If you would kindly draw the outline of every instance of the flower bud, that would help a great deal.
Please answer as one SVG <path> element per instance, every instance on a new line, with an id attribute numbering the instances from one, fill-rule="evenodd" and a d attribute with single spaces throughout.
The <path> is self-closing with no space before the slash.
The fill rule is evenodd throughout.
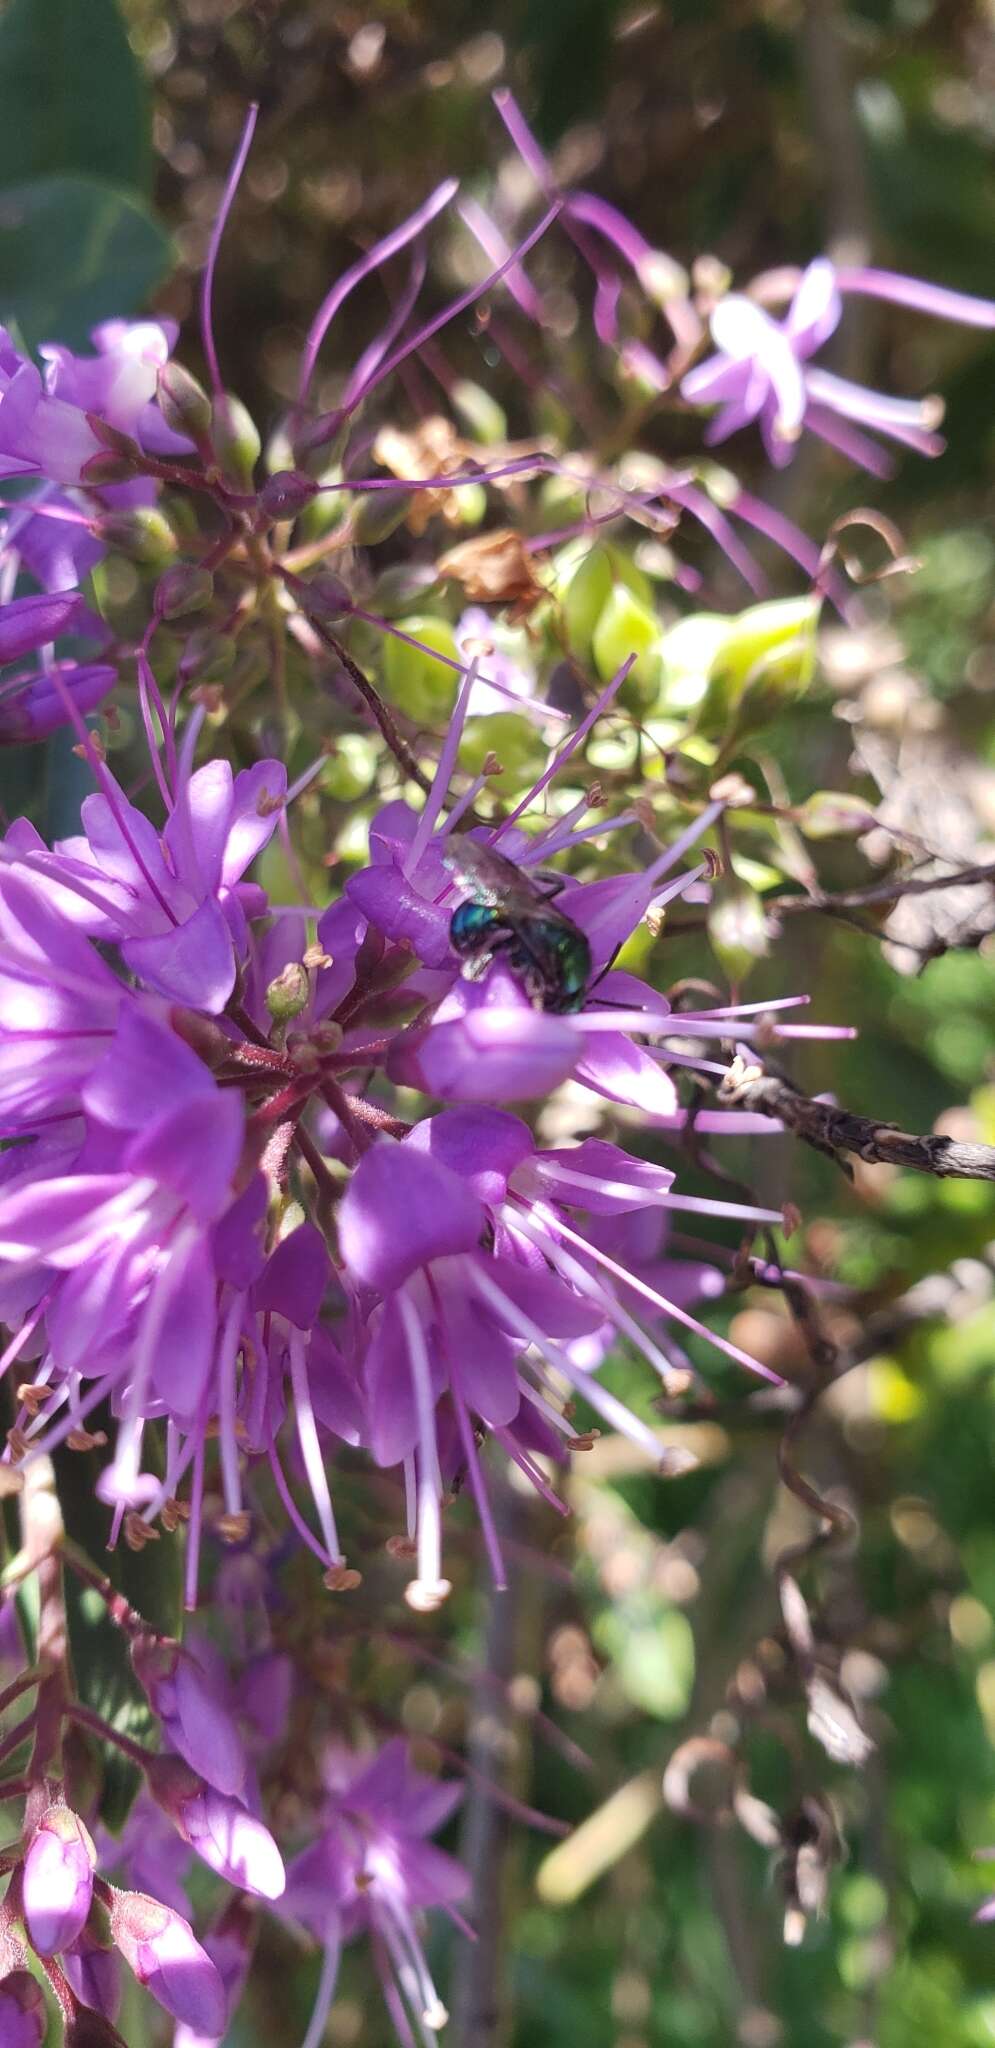
<path id="1" fill-rule="evenodd" d="M 226 2000 L 221 1977 L 184 1917 L 144 1893 L 115 1892 L 111 1909 L 111 1928 L 114 1941 L 139 1982 L 176 2019 L 209 2038 L 221 2038 L 226 2024 Z"/>
<path id="2" fill-rule="evenodd" d="M 90 1835 L 81 1820 L 67 1807 L 58 1803 L 48 1808 L 35 1830 L 25 1860 L 23 1872 L 24 1915 L 29 1937 L 38 1954 L 50 1955 L 69 1946 L 80 1934 L 90 1911 L 96 1854 Z"/>
<path id="3" fill-rule="evenodd" d="M 139 465 L 143 458 L 143 453 L 137 441 L 102 417 L 99 413 L 87 411 L 85 417 L 91 431 L 104 450 L 128 458 Z"/>
<path id="4" fill-rule="evenodd" d="M 305 968 L 298 962 L 290 962 L 269 984 L 266 991 L 266 1006 L 275 1023 L 286 1022 L 300 1015 L 307 1005 L 310 994 L 309 979 Z"/>
<path id="5" fill-rule="evenodd" d="M 313 577 L 307 584 L 301 595 L 301 602 L 304 609 L 313 611 L 321 617 L 332 620 L 348 615 L 352 608 L 351 596 L 346 585 L 334 572 L 325 570 Z"/>
<path id="6" fill-rule="evenodd" d="M 167 426 L 174 432 L 198 442 L 205 440 L 210 430 L 212 410 L 210 398 L 200 383 L 174 360 L 169 360 L 159 368 L 157 378 L 157 394 L 159 410 Z"/>
<path id="7" fill-rule="evenodd" d="M 247 1757 L 239 1730 L 218 1685 L 193 1653 L 176 1644 L 141 1635 L 132 1645 L 133 1666 L 168 1739 L 194 1772 L 224 1793 L 240 1794 L 246 1777 Z"/>
<path id="8" fill-rule="evenodd" d="M 103 2014 L 82 2005 L 66 2026 L 64 2038 L 65 2048 L 126 2048 L 126 2044 L 112 2023 Z"/>
<path id="9" fill-rule="evenodd" d="M 0 663 L 12 662 L 56 639 L 60 635 L 74 628 L 84 607 L 78 590 L 27 596 L 12 599 L 0 608 Z"/>
<path id="10" fill-rule="evenodd" d="M 414 563 L 399 563 L 391 565 L 380 574 L 373 587 L 369 609 L 384 618 L 392 618 L 409 612 L 439 586 L 440 579 L 433 565 Z"/>
<path id="11" fill-rule="evenodd" d="M 176 553 L 177 541 L 170 523 L 158 507 L 150 506 L 110 513 L 102 521 L 102 532 L 109 544 L 140 564 L 155 567 L 162 566 Z"/>
<path id="12" fill-rule="evenodd" d="M 214 591 L 214 580 L 210 571 L 196 564 L 178 563 L 163 574 L 156 587 L 154 604 L 157 615 L 164 619 L 169 620 L 203 609 L 211 602 Z"/>
<path id="13" fill-rule="evenodd" d="M 285 1888 L 285 1871 L 277 1845 L 266 1827 L 238 1800 L 206 1784 L 178 1757 L 155 1757 L 147 1766 L 147 1780 L 153 1797 L 197 1855 L 220 1876 L 241 1889 L 272 1900 L 281 1896 Z"/>
<path id="14" fill-rule="evenodd" d="M 178 667 L 178 678 L 184 683 L 195 680 L 199 683 L 221 682 L 230 673 L 236 658 L 236 643 L 228 637 L 198 630 L 190 635 Z"/>
<path id="15" fill-rule="evenodd" d="M 228 479 L 251 488 L 254 470 L 260 456 L 262 444 L 259 432 L 247 409 L 241 401 L 228 394 L 223 394 L 211 409 L 211 441 L 218 462 Z"/>
<path id="16" fill-rule="evenodd" d="M 296 470 L 283 469 L 270 476 L 259 491 L 259 503 L 263 512 L 272 520 L 283 520 L 296 517 L 311 501 L 317 494 L 319 485 Z"/>
<path id="17" fill-rule="evenodd" d="M 133 480 L 142 467 L 140 459 L 108 452 L 101 452 L 90 457 L 80 466 L 79 479 L 81 484 L 94 488 Z"/>
<path id="18" fill-rule="evenodd" d="M 367 546 L 374 545 L 389 537 L 404 521 L 412 504 L 412 493 L 402 489 L 387 488 L 359 495 L 354 502 L 352 517 L 352 535 L 357 544 Z"/>
<path id="19" fill-rule="evenodd" d="M 112 1947 L 106 1946 L 97 1938 L 88 1923 L 73 1946 L 62 1955 L 62 1963 L 67 1978 L 73 1990 L 82 2003 L 112 2022 L 117 2018 L 121 2001 L 120 1959 Z"/>
<path id="20" fill-rule="evenodd" d="M 6 2048 L 41 2048 L 47 2028 L 47 2016 L 40 1986 L 26 1970 L 16 1970 L 4 1977 L 0 1984 L 0 2039 Z"/>

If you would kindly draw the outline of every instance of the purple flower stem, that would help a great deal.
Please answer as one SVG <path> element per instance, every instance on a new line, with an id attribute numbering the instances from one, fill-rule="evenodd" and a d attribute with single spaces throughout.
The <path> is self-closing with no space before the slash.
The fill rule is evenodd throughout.
<path id="1" fill-rule="evenodd" d="M 492 844 L 496 844 L 504 834 L 531 806 L 552 780 L 566 761 L 581 744 L 598 719 L 608 707 L 632 668 L 636 657 L 632 654 L 624 662 L 602 691 L 576 730 L 554 756 L 550 764 L 538 781 L 492 835 Z"/>
<path id="2" fill-rule="evenodd" d="M 36 1723 L 36 1713 L 32 1712 L 27 1714 L 9 1730 L 0 1742 L 0 1763 L 13 1754 L 32 1736 Z"/>
<path id="3" fill-rule="evenodd" d="M 22 1694 L 41 1681 L 47 1674 L 47 1666 L 35 1665 L 20 1673 L 14 1681 L 0 1692 L 0 1713 L 5 1712 Z"/>
<path id="4" fill-rule="evenodd" d="M 144 1770 L 153 1757 L 153 1752 L 115 1728 L 96 1712 L 77 1702 L 70 1702 L 65 1705 L 63 1711 L 65 1716 L 99 1736 L 103 1740 L 116 1746 L 133 1762 Z"/>

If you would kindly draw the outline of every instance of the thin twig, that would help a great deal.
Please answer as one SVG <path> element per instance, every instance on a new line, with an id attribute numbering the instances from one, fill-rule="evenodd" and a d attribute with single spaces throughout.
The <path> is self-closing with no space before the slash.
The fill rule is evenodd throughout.
<path id="1" fill-rule="evenodd" d="M 801 1140 L 836 1161 L 848 1178 L 853 1178 L 847 1153 L 867 1163 L 891 1164 L 938 1177 L 995 1180 L 995 1147 L 961 1141 L 934 1133 L 919 1135 L 902 1131 L 899 1127 L 805 1095 L 787 1080 L 737 1058 L 726 1074 L 717 1091 L 720 1102 L 779 1120 Z"/>

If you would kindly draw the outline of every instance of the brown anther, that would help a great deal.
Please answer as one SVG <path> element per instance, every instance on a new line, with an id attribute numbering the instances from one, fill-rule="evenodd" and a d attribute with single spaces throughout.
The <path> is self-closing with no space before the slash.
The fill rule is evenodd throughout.
<path id="1" fill-rule="evenodd" d="M 23 1430 L 15 1426 L 8 1430 L 6 1440 L 12 1457 L 16 1462 L 25 1456 L 29 1447 L 29 1441 Z"/>
<path id="2" fill-rule="evenodd" d="M 571 1449 L 580 1452 L 585 1452 L 592 1449 L 596 1441 L 600 1438 L 601 1432 L 595 1428 L 575 1436 L 571 1441 Z"/>
<path id="3" fill-rule="evenodd" d="M 90 761 L 95 757 L 102 762 L 106 759 L 104 746 L 99 735 L 91 732 L 89 742 L 75 745 L 72 749 L 73 754 L 85 761 Z"/>
<path id="4" fill-rule="evenodd" d="M 589 809 L 596 809 L 602 807 L 604 800 L 604 791 L 600 782 L 594 781 L 587 790 L 587 801 Z"/>
<path id="5" fill-rule="evenodd" d="M 318 941 L 305 948 L 302 963 L 307 970 L 318 970 L 326 968 L 332 964 L 332 960 Z"/>
<path id="6" fill-rule="evenodd" d="M 66 1440 L 68 1450 L 79 1452 L 87 1452 L 94 1449 L 104 1447 L 108 1439 L 105 1431 L 98 1431 L 92 1432 L 80 1427 L 71 1431 Z"/>
<path id="7" fill-rule="evenodd" d="M 408 1559 L 416 1555 L 416 1543 L 406 1536 L 394 1535 L 387 1539 L 385 1547 L 388 1555 L 393 1558 L 402 1559 Z"/>
<path id="8" fill-rule="evenodd" d="M 160 1518 L 164 1527 L 168 1533 L 174 1533 L 180 1524 L 189 1521 L 190 1515 L 190 1505 L 172 1496 L 165 1501 L 160 1512 Z"/>
<path id="9" fill-rule="evenodd" d="M 323 1585 L 331 1592 L 351 1592 L 362 1584 L 362 1573 L 356 1569 L 341 1564 L 329 1568 L 323 1575 Z"/>
<path id="10" fill-rule="evenodd" d="M 783 1205 L 782 1212 L 783 1228 L 786 1235 L 791 1236 L 801 1227 L 802 1217 L 800 1209 L 793 1203 L 787 1202 Z"/>
<path id="11" fill-rule="evenodd" d="M 248 1511 L 225 1513 L 214 1523 L 214 1531 L 225 1543 L 234 1544 L 244 1542 L 249 1535 L 251 1528 L 251 1516 Z"/>
<path id="12" fill-rule="evenodd" d="M 125 1514 L 123 1526 L 125 1542 L 132 1551 L 141 1552 L 150 1541 L 160 1541 L 160 1531 L 154 1527 L 135 1510 L 130 1510 Z"/>
<path id="13" fill-rule="evenodd" d="M 503 765 L 498 757 L 493 751 L 489 751 L 484 760 L 482 772 L 487 778 L 503 773 Z"/>
<path id="14" fill-rule="evenodd" d="M 26 1408 L 32 1417 L 36 1416 L 44 1403 L 50 1397 L 51 1389 L 45 1384 L 23 1382 L 17 1387 L 16 1396 L 19 1404 Z"/>
<path id="15" fill-rule="evenodd" d="M 373 1880 L 370 1874 L 362 1870 L 357 1872 L 354 1879 L 356 1890 L 363 1893 L 369 1890 L 372 1884 Z"/>

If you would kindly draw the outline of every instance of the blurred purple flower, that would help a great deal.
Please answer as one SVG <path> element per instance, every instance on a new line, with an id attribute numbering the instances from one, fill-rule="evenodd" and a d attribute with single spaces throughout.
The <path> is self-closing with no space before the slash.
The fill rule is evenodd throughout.
<path id="1" fill-rule="evenodd" d="M 326 1948 L 319 1997 L 307 2036 L 309 2045 L 321 2039 L 334 1991 L 341 1942 L 364 1932 L 374 1936 L 374 1955 L 390 2009 L 396 2012 L 399 1993 L 419 2034 L 441 2028 L 447 2016 L 429 1971 L 417 1925 L 418 1915 L 437 1905 L 451 1911 L 469 1888 L 469 1874 L 452 1858 L 425 1839 L 449 1818 L 461 1798 L 461 1786 L 427 1778 L 412 1769 L 404 1741 L 390 1741 L 370 1762 L 331 1752 L 326 1764 L 326 1792 L 320 1835 L 291 1864 L 281 1913 L 307 1928 Z"/>
<path id="2" fill-rule="evenodd" d="M 967 324 L 995 327 L 995 304 L 893 274 L 866 268 L 839 269 L 823 257 L 808 265 L 783 320 L 775 320 L 755 298 L 733 292 L 720 299 L 711 316 L 711 333 L 717 352 L 690 370 L 682 380 L 681 395 L 692 404 L 717 408 L 704 437 L 711 446 L 758 419 L 769 459 L 779 468 L 790 461 L 805 425 L 857 464 L 882 475 L 891 472 L 887 456 L 861 429 L 870 428 L 927 456 L 941 453 L 944 444 L 935 431 L 942 417 L 942 403 L 933 397 L 919 401 L 897 398 L 860 386 L 809 362 L 839 325 L 846 291 L 884 298 L 935 316 Z"/>

